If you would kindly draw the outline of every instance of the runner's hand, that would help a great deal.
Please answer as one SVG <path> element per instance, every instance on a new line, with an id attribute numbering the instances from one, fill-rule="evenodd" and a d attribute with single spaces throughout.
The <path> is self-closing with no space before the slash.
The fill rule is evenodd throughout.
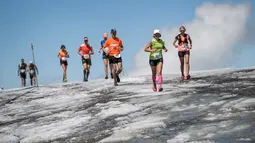
<path id="1" fill-rule="evenodd" d="M 175 44 L 175 48 L 178 48 L 177 44 L 176 46 Z"/>

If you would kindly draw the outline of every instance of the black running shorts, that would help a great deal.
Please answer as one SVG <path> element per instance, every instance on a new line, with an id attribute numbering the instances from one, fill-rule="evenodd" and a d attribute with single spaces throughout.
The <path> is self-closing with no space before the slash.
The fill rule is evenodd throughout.
<path id="1" fill-rule="evenodd" d="M 85 64 L 86 62 L 86 64 L 91 66 L 92 64 L 91 59 L 82 59 L 82 64 Z"/>
<path id="2" fill-rule="evenodd" d="M 109 55 L 106 55 L 105 51 L 104 53 L 103 51 L 102 58 L 105 59 L 109 59 Z"/>
<path id="3" fill-rule="evenodd" d="M 20 77 L 24 79 L 26 79 L 26 73 L 20 73 Z"/>
<path id="4" fill-rule="evenodd" d="M 189 54 L 190 54 L 190 51 L 185 51 L 183 52 L 179 51 L 178 54 L 179 57 L 184 57 L 184 55 Z"/>
<path id="5" fill-rule="evenodd" d="M 66 67 L 68 64 L 68 62 L 66 61 L 60 61 L 60 63 L 61 67 L 63 63 Z"/>
<path id="6" fill-rule="evenodd" d="M 109 63 L 111 64 L 115 64 L 122 63 L 122 58 L 120 57 L 121 58 L 116 58 L 113 56 L 109 56 Z"/>
<path id="7" fill-rule="evenodd" d="M 163 64 L 163 58 L 161 58 L 157 60 L 149 60 L 150 67 L 151 66 L 157 66 L 161 61 Z"/>

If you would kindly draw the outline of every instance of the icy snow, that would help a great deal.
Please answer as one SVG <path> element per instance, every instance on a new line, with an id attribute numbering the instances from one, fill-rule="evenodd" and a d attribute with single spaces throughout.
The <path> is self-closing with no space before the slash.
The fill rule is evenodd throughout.
<path id="1" fill-rule="evenodd" d="M 230 71 L 215 72 L 202 73 L 203 77 L 196 75 L 194 79 L 183 83 L 177 80 L 176 75 L 170 75 L 164 76 L 163 92 L 152 92 L 151 76 L 129 77 L 123 77 L 119 86 L 114 88 L 111 80 L 96 80 L 86 83 L 76 82 L 61 84 L 42 85 L 37 89 L 26 88 L 22 89 L 8 90 L 0 93 L 0 134 L 1 142 L 24 142 L 28 143 L 47 142 L 156 142 L 166 142 L 170 143 L 174 142 L 238 142 L 243 141 L 250 142 L 254 142 L 255 128 L 255 97 L 254 80 L 253 75 L 255 70 L 249 72 L 232 70 Z M 250 78 L 245 78 L 245 72 Z M 239 74 L 243 79 L 238 80 Z M 244 85 L 248 88 L 239 88 Z"/>

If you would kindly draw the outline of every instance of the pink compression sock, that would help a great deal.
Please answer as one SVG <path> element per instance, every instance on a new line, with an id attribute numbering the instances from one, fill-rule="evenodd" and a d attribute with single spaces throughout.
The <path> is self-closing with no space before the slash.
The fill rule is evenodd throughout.
<path id="1" fill-rule="evenodd" d="M 162 85 L 162 75 L 158 75 L 158 89 L 160 89 Z"/>

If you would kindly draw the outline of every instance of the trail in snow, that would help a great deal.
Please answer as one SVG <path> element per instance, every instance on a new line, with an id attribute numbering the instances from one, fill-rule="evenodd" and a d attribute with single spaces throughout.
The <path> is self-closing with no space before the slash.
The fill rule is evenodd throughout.
<path id="1" fill-rule="evenodd" d="M 132 77 L 126 77 L 122 79 L 120 86 L 114 87 L 111 80 L 96 80 L 85 83 L 71 83 L 46 85 L 39 88 L 31 89 L 31 88 L 7 91 L 0 93 L 0 134 L 1 142 L 19 142 L 23 143 L 56 142 L 66 143 L 73 142 L 97 142 L 101 143 L 106 142 L 122 142 L 155 143 L 194 142 L 255 142 L 255 69 L 240 70 L 206 73 L 197 73 L 193 76 L 191 81 L 185 82 L 181 82 L 173 75 L 164 76 L 164 92 L 160 93 L 152 93 L 150 76 Z"/>

